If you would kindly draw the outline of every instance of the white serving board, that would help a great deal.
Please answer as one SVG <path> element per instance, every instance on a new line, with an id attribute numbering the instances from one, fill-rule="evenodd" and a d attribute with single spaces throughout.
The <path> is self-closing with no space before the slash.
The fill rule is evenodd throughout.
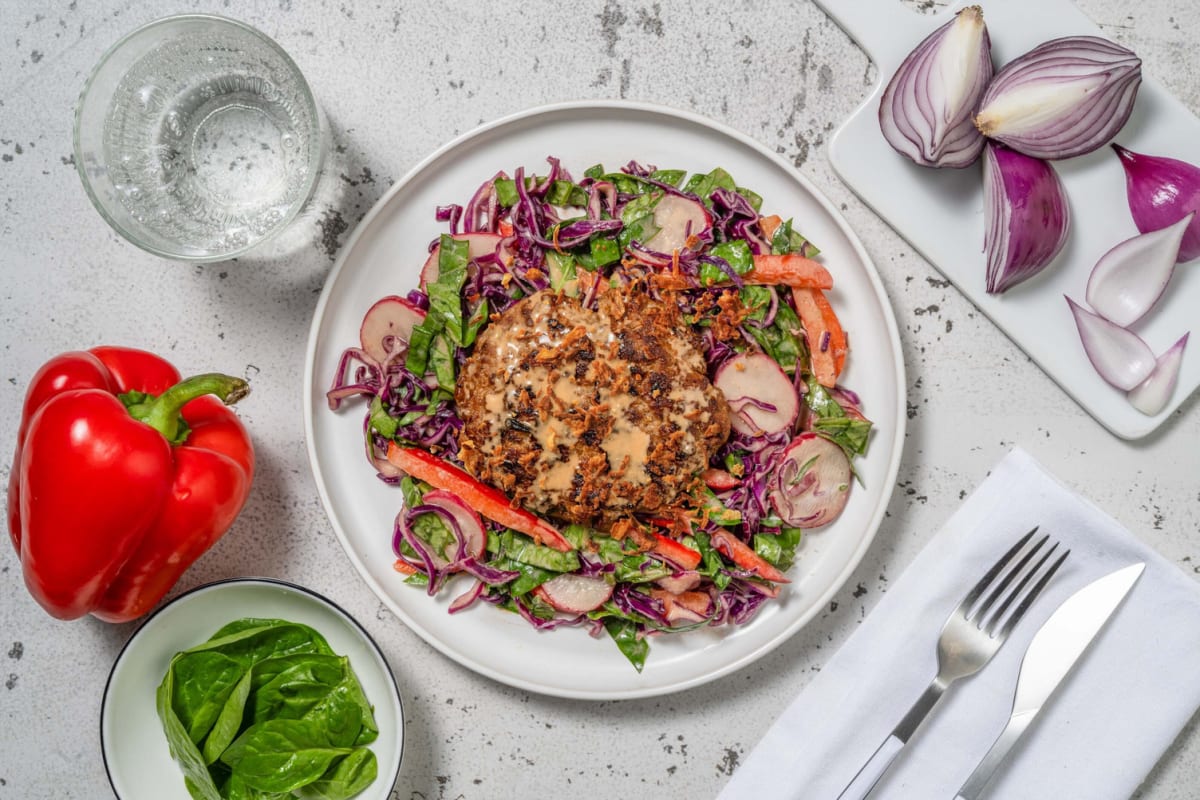
<path id="1" fill-rule="evenodd" d="M 1137 234 L 1126 200 L 1124 172 L 1115 153 L 1107 146 L 1087 155 L 1054 164 L 1065 185 L 1073 219 L 1069 240 L 1061 255 L 1043 273 L 997 297 L 985 292 L 981 163 L 962 170 L 920 168 L 893 150 L 881 135 L 877 117 L 880 95 L 902 60 L 920 41 L 968 3 L 959 1 L 937 15 L 920 15 L 895 0 L 815 0 L 822 9 L 854 39 L 878 67 L 878 83 L 866 101 L 835 133 L 830 144 L 830 159 L 836 172 L 863 200 L 976 305 L 1083 408 L 1116 436 L 1134 440 L 1151 434 L 1200 384 L 1200 342 L 1186 350 L 1177 389 L 1164 411 L 1150 418 L 1132 408 L 1122 392 L 1103 382 L 1086 357 L 1064 294 L 1083 304 L 1087 279 L 1097 259 L 1118 242 Z M 1105 35 L 1068 0 L 994 0 L 974 3 L 983 7 L 996 69 L 1045 40 L 1067 35 Z M 1149 75 L 1144 75 L 1133 115 L 1114 141 L 1137 152 L 1200 164 L 1200 120 Z M 1180 265 L 1159 305 L 1133 327 L 1158 355 L 1200 322 L 1200 262 Z M 1021 387 L 1013 385 L 1014 395 L 1027 402 Z"/>

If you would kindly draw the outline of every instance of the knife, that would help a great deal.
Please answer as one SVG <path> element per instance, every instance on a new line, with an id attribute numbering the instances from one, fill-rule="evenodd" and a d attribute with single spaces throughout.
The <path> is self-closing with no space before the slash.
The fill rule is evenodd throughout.
<path id="1" fill-rule="evenodd" d="M 1036 633 L 1026 651 L 1020 667 L 1010 719 L 992 746 L 956 795 L 956 800 L 978 800 L 1006 756 L 1120 604 L 1145 569 L 1143 561 L 1105 575 L 1077 591 L 1062 603 Z"/>

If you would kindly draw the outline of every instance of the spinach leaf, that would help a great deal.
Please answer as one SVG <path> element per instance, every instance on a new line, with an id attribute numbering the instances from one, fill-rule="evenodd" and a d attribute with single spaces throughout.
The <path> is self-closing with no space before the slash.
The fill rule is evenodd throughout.
<path id="1" fill-rule="evenodd" d="M 802 329 L 798 316 L 786 303 L 780 302 L 771 325 L 763 327 L 748 324 L 742 326 L 768 355 L 772 357 L 789 375 L 798 368 L 805 369 L 808 363 L 808 352 L 799 334 Z"/>
<path id="2" fill-rule="evenodd" d="M 350 754 L 351 748 L 329 746 L 324 730 L 317 722 L 301 719 L 275 719 L 254 724 L 238 737 L 222 755 L 221 759 L 246 786 L 263 792 L 290 792 L 319 779 L 335 760 Z"/>
<path id="3" fill-rule="evenodd" d="M 197 800 L 222 800 L 221 794 L 208 771 L 207 766 L 199 750 L 188 734 L 183 724 L 173 709 L 171 699 L 174 693 L 174 671 L 170 668 L 156 692 L 156 710 L 163 725 L 171 756 L 179 763 L 183 772 L 185 785 L 190 795 Z"/>
<path id="4" fill-rule="evenodd" d="M 620 651 L 630 662 L 639 673 L 643 670 L 645 662 L 650 646 L 643 636 L 639 636 L 637 624 L 631 620 L 614 617 L 604 619 L 605 630 L 614 641 Z"/>
<path id="5" fill-rule="evenodd" d="M 365 748 L 357 748 L 344 758 L 338 761 L 319 779 L 299 789 L 300 797 L 315 800 L 345 800 L 359 793 L 374 781 L 377 776 L 377 762 L 373 752 Z"/>
<path id="6" fill-rule="evenodd" d="M 501 548 L 504 555 L 513 560 L 536 567 L 557 572 L 572 572 L 579 569 L 580 565 L 577 554 L 573 551 L 565 552 L 537 544 L 525 536 L 506 531 L 501 537 Z"/>
<path id="7" fill-rule="evenodd" d="M 215 762 L 235 738 L 242 725 L 247 700 L 250 691 L 252 670 L 246 670 L 227 699 L 215 723 L 205 739 L 202 754 L 207 765 Z"/>
<path id="8" fill-rule="evenodd" d="M 178 656 L 173 660 L 172 667 L 173 676 L 171 703 L 190 740 L 197 743 L 205 737 L 218 718 L 227 700 L 247 670 L 244 665 L 223 654 L 215 652 L 201 652 Z"/>

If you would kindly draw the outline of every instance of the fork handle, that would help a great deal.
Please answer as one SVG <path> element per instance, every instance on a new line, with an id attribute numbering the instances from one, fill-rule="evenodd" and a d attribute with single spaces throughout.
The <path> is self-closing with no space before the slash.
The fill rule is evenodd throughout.
<path id="1" fill-rule="evenodd" d="M 862 800 L 867 797 L 873 788 L 886 772 L 896 757 L 940 699 L 948 684 L 942 681 L 939 675 L 933 680 L 904 716 L 901 721 L 860 769 L 854 778 L 840 793 L 837 800 Z"/>

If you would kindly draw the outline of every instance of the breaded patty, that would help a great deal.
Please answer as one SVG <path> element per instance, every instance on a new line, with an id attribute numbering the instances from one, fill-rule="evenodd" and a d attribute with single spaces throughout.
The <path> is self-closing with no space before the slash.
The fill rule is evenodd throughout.
<path id="1" fill-rule="evenodd" d="M 676 507 L 729 434 L 729 410 L 724 397 L 707 379 L 699 338 L 684 322 L 676 305 L 659 302 L 638 290 L 601 293 L 596 312 L 583 307 L 580 300 L 545 290 L 525 298 L 494 318 L 478 339 L 459 376 L 455 400 L 465 425 L 460 437 L 460 454 L 469 472 L 509 494 L 521 506 L 553 518 L 605 528 L 635 512 L 668 513 Z"/>

